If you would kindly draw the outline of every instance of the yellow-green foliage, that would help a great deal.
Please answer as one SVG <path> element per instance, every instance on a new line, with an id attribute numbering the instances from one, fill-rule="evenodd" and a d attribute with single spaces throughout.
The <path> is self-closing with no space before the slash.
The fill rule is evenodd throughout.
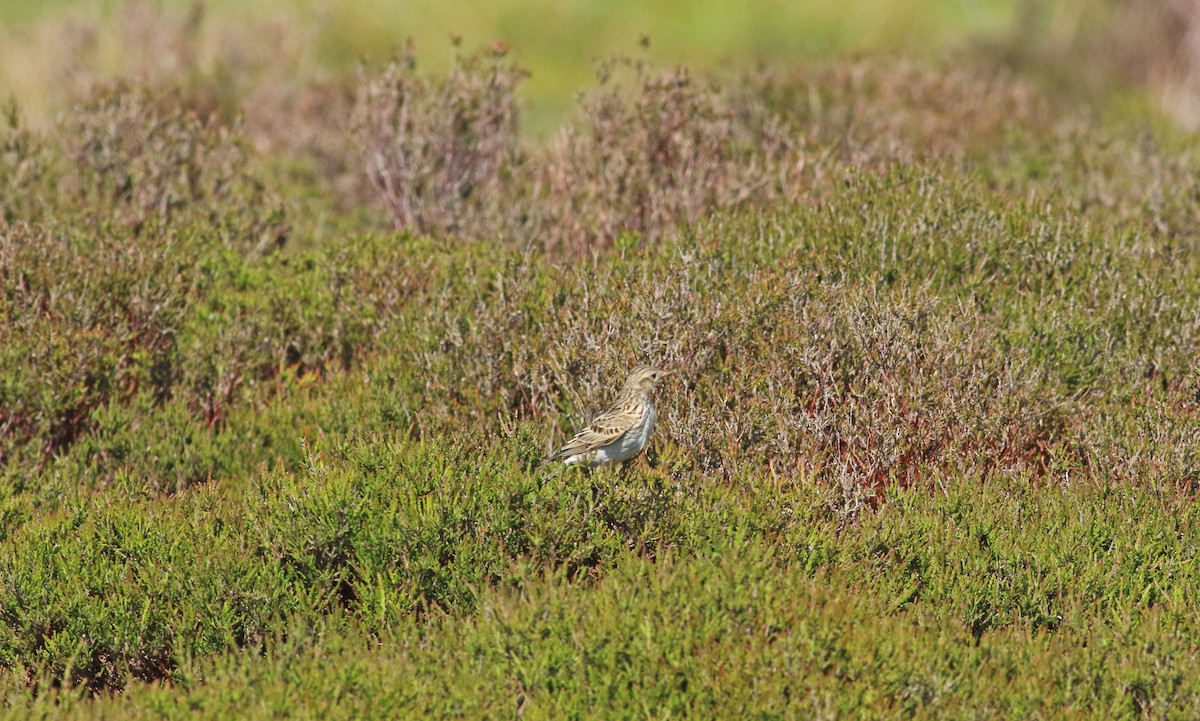
<path id="1" fill-rule="evenodd" d="M 172 679 L 169 687 L 130 686 L 119 700 L 83 701 L 66 692 L 30 697 L 11 676 L 7 699 L 25 714 L 59 702 L 71 714 L 108 713 L 263 717 L 280 712 L 352 718 L 421 713 L 509 714 L 522 705 L 537 718 L 598 711 L 625 718 L 654 710 L 725 718 L 743 708 L 766 714 L 839 713 L 993 718 L 1082 713 L 1130 719 L 1157 707 L 1185 717 L 1195 713 L 1195 650 L 1183 629 L 1195 627 L 1197 511 L 1192 501 L 1135 487 L 1034 487 L 1025 479 L 985 482 L 964 477 L 943 493 L 893 491 L 888 504 L 846 526 L 829 487 L 804 478 L 697 478 L 682 488 L 661 472 L 569 474 L 545 484 L 513 461 L 526 439 L 476 438 L 434 444 L 375 436 L 309 455 L 300 473 L 264 472 L 242 491 L 197 488 L 164 505 L 87 504 L 28 527 L 1 559 L 9 635 L 4 653 L 38 683 L 55 676 L 98 680 L 118 671 Z"/>
<path id="2" fill-rule="evenodd" d="M 0 142 L 0 688 L 2 717 L 524 717 L 1195 717 L 1198 478 L 1200 471 L 1200 264 L 1196 257 L 1200 158 L 1122 125 L 1100 125 L 1024 83 L 984 71 L 869 62 L 761 70 L 725 80 L 625 63 L 580 101 L 581 120 L 544 146 L 520 142 L 511 93 L 520 74 L 495 50 L 438 79 L 401 64 L 367 70 L 319 124 L 321 142 L 249 143 L 247 127 L 204 105 L 197 87 L 115 86 L 93 93 L 51 131 L 34 133 L 13 119 Z M 660 424 L 645 463 L 588 474 L 538 467 L 541 455 L 604 403 L 627 367 L 649 360 L 680 371 L 660 392 Z M 478 92 L 502 105 L 497 116 L 482 112 Z M 466 147 L 482 138 L 496 144 L 492 155 Z"/>

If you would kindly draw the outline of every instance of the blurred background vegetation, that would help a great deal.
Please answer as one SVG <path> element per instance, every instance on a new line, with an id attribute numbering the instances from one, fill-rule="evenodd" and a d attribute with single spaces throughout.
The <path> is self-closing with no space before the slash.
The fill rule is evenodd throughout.
<path id="1" fill-rule="evenodd" d="M 532 75 L 520 90 L 525 106 L 523 132 L 539 137 L 556 128 L 578 91 L 591 81 L 596 59 L 616 53 L 639 53 L 658 65 L 680 63 L 702 71 L 789 59 L 891 54 L 943 61 L 981 60 L 1045 79 L 1057 91 L 1076 95 L 1127 116 L 1164 115 L 1189 131 L 1200 121 L 1197 69 L 1197 4 L 1159 0 L 933 0 L 900 3 L 883 0 L 770 0 L 740 5 L 711 0 L 689 2 L 501 0 L 490 3 L 276 0 L 246 4 L 230 0 L 141 2 L 64 0 L 35 3 L 22 0 L 0 0 L 0 97 L 14 97 L 31 125 L 45 125 L 68 104 L 83 67 L 90 78 L 184 70 L 216 82 L 255 64 L 290 63 L 289 81 L 347 75 L 361 62 L 380 62 L 412 38 L 421 67 L 436 71 L 450 67 L 455 42 L 471 49 L 500 42 L 511 47 L 514 59 Z M 164 33 L 163 16 L 176 23 L 176 34 Z"/>

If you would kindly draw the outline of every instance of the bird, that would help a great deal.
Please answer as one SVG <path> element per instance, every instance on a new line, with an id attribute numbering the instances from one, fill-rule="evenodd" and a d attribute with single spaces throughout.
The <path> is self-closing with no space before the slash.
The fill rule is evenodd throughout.
<path id="1" fill-rule="evenodd" d="M 658 382 L 674 371 L 640 364 L 630 371 L 619 395 L 611 407 L 596 417 L 556 452 L 547 457 L 546 461 L 564 461 L 566 466 L 584 464 L 591 469 L 605 464 L 622 463 L 637 456 L 646 448 L 657 421 L 657 412 L 652 397 Z"/>

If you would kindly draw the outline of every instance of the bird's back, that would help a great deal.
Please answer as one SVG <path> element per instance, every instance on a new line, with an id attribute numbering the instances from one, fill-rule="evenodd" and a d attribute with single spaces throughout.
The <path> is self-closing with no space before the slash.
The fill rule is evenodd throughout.
<path id="1" fill-rule="evenodd" d="M 629 414 L 635 407 L 626 406 L 618 412 L 601 416 L 562 447 L 552 458 L 565 460 L 567 465 L 583 463 L 593 466 L 609 463 L 619 463 L 634 457 L 646 447 L 657 420 L 657 411 L 652 401 L 639 399 L 640 415 Z M 614 423 L 609 425 L 610 416 Z"/>

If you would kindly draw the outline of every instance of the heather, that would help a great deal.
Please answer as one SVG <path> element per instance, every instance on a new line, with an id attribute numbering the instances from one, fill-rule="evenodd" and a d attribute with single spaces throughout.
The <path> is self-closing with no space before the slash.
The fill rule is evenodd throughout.
<path id="1" fill-rule="evenodd" d="M 1196 484 L 1200 468 L 1199 159 L 1184 130 L 1061 92 L 1028 46 L 1002 43 L 948 61 L 870 56 L 737 64 L 721 69 L 658 62 L 638 51 L 607 56 L 550 133 L 529 133 L 523 92 L 534 76 L 509 45 L 452 43 L 448 69 L 427 68 L 415 41 L 346 71 L 307 76 L 303 43 L 279 43 L 278 61 L 229 63 L 225 82 L 184 50 L 205 48 L 197 25 L 132 4 L 124 11 L 163 31 L 180 63 L 111 80 L 75 71 L 69 109 L 47 125 L 10 104 L 0 139 L 0 717 L 623 717 L 1188 718 L 1196 715 Z M 627 368 L 643 361 L 678 370 L 659 392 L 660 424 L 645 458 L 621 468 L 551 473 L 539 460 L 608 401 Z M 1103 54 L 1107 35 L 1080 33 L 1063 46 Z"/>

